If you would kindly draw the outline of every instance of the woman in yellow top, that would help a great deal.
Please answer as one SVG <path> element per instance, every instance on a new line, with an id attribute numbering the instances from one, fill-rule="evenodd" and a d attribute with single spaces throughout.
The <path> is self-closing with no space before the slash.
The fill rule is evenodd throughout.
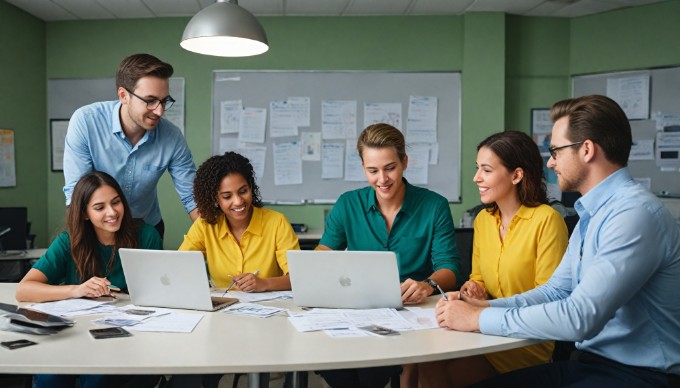
<path id="1" fill-rule="evenodd" d="M 234 288 L 243 291 L 262 291 L 287 290 L 291 289 L 286 256 L 286 250 L 299 250 L 299 243 L 290 223 L 281 213 L 262 208 L 262 203 L 258 187 L 255 182 L 253 167 L 247 158 L 237 153 L 228 152 L 223 155 L 214 156 L 206 160 L 197 170 L 193 192 L 200 216 L 189 229 L 179 250 L 195 250 L 203 252 L 206 258 L 210 275 L 217 287 L 227 287 L 236 280 Z"/>
<path id="2" fill-rule="evenodd" d="M 543 179 L 543 161 L 536 145 L 530 137 L 522 132 L 508 131 L 492 135 L 479 144 L 474 181 L 478 187 L 482 203 L 486 205 L 486 210 L 479 213 L 474 222 L 472 269 L 469 281 L 462 285 L 460 292 L 464 298 L 488 299 L 506 297 L 535 288 L 548 280 L 561 260 L 568 242 L 568 234 L 565 222 L 560 214 L 548 205 L 545 183 Z M 419 365 L 419 376 L 422 387 L 460 387 L 469 385 L 501 373 L 550 361 L 554 342 L 545 342 L 533 346 L 482 355 Z"/>

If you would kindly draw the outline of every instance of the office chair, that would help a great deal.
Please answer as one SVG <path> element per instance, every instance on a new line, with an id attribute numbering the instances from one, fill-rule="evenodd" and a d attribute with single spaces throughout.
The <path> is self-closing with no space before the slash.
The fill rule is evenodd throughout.
<path id="1" fill-rule="evenodd" d="M 460 258 L 460 272 L 461 278 L 457 280 L 457 285 L 456 289 L 460 288 L 464 282 L 468 280 L 471 272 L 471 266 L 474 228 L 457 228 L 455 231 L 455 239 Z"/>

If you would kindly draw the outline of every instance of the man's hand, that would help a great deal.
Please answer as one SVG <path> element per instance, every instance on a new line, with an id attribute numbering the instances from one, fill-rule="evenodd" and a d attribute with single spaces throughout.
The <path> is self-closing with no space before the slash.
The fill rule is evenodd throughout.
<path id="1" fill-rule="evenodd" d="M 454 300 L 453 297 L 458 293 L 448 293 L 449 301 L 445 301 L 444 299 L 440 299 L 437 304 L 435 313 L 438 324 L 442 327 L 449 329 L 460 331 L 479 331 L 479 316 L 485 307 L 474 306 L 462 300 Z"/>

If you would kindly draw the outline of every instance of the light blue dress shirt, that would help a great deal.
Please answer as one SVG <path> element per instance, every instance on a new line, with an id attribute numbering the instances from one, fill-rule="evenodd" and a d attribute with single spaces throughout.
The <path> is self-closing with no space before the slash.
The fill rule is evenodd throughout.
<path id="1" fill-rule="evenodd" d="M 133 147 L 122 130 L 119 115 L 121 105 L 119 101 L 108 101 L 95 103 L 79 108 L 71 117 L 66 137 L 63 163 L 65 180 L 64 192 L 66 197 L 66 205 L 70 204 L 73 188 L 81 176 L 93 170 L 103 171 L 114 177 L 121 187 L 131 208 L 133 217 L 142 219 L 150 225 L 156 225 L 161 221 L 161 217 L 157 194 L 157 183 L 167 168 L 171 176 L 176 190 L 184 207 L 188 213 L 196 208 L 192 191 L 196 170 L 191 153 L 180 130 L 168 120 L 161 118 L 155 130 L 147 131 L 139 142 Z"/>
<path id="2" fill-rule="evenodd" d="M 484 310 L 480 317 L 480 328 L 483 333 L 523 338 L 549 339 L 575 341 L 578 348 L 627 365 L 652 368 L 663 372 L 680 374 L 680 232 L 677 222 L 656 197 L 633 180 L 627 168 L 622 168 L 604 180 L 576 202 L 575 207 L 580 219 L 569 241 L 569 245 L 561 263 L 547 283 L 533 290 L 512 297 L 489 301 L 492 307 Z"/>

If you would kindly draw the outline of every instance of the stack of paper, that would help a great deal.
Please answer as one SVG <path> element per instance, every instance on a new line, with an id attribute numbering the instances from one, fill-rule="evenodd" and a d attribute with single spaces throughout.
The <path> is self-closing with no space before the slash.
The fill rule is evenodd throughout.
<path id="1" fill-rule="evenodd" d="M 170 311 L 165 309 L 150 308 L 146 307 L 140 307 L 133 305 L 128 305 L 119 308 L 117 313 L 98 319 L 94 320 L 93 323 L 103 325 L 123 327 L 121 326 L 133 326 L 160 316 L 170 314 Z"/>
<path id="2" fill-rule="evenodd" d="M 228 297 L 237 299 L 242 303 L 266 301 L 275 300 L 288 300 L 292 299 L 292 291 L 281 291 L 259 292 L 228 291 L 227 295 Z M 211 296 L 221 297 L 224 296 L 224 292 L 212 292 Z"/>
<path id="3" fill-rule="evenodd" d="M 230 306 L 223 310 L 224 312 L 233 314 L 251 316 L 263 318 L 271 317 L 272 316 L 283 312 L 287 312 L 287 309 L 270 306 L 265 306 L 257 304 L 251 303 L 240 303 Z"/>
<path id="4" fill-rule="evenodd" d="M 418 330 L 434 328 L 438 327 L 434 318 L 434 309 L 408 308 L 402 314 L 391 308 L 384 308 L 380 309 L 314 309 L 308 312 L 299 313 L 287 318 L 299 332 L 316 331 L 321 330 L 332 336 L 362 336 L 367 334 L 357 328 L 366 326 L 377 325 L 397 331 Z"/>
<path id="5" fill-rule="evenodd" d="M 59 301 L 31 304 L 26 306 L 26 308 L 54 315 L 66 317 L 70 317 L 82 315 L 103 314 L 112 313 L 118 310 L 109 302 L 96 301 L 88 299 L 84 299 L 67 299 Z"/>

